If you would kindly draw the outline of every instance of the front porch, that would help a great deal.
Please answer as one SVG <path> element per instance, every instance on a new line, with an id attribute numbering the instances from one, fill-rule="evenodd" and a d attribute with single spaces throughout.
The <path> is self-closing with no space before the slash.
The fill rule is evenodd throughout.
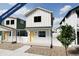
<path id="1" fill-rule="evenodd" d="M 0 25 L 0 43 L 5 42 L 11 42 L 16 41 L 16 29 L 12 28 L 2 25 Z"/>
<path id="2" fill-rule="evenodd" d="M 28 39 L 28 35 L 25 29 L 19 29 L 9 28 L 5 26 L 1 27 L 0 28 L 0 43 L 8 42 L 15 43 L 21 43 L 26 44 Z"/>
<path id="3" fill-rule="evenodd" d="M 26 44 L 28 39 L 28 34 L 24 35 L 24 33 L 19 32 L 24 30 L 16 30 L 18 31 L 15 30 L 13 31 L 4 31 L 2 32 L 1 41 L 0 42 L 3 43 L 7 42 L 16 43 L 21 43 Z"/>
<path id="4" fill-rule="evenodd" d="M 28 34 L 28 40 L 27 44 L 29 45 L 33 45 L 44 46 L 49 46 L 50 48 L 51 42 L 51 32 L 50 28 L 27 28 Z"/>
<path id="5" fill-rule="evenodd" d="M 1 41 L 2 43 L 7 42 L 16 42 L 17 41 L 16 34 L 16 30 L 12 30 L 14 31 L 2 31 Z"/>

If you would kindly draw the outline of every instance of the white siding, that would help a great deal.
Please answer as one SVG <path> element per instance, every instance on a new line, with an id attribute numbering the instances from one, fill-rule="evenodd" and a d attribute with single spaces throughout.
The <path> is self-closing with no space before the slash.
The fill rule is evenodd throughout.
<path id="1" fill-rule="evenodd" d="M 78 20 L 77 15 L 78 14 L 74 13 L 68 18 L 65 18 L 65 24 L 66 22 L 69 26 L 70 25 L 75 28 L 77 27 L 77 18 Z"/>
<path id="2" fill-rule="evenodd" d="M 16 28 L 17 24 L 16 26 L 17 20 L 13 18 L 6 18 L 3 22 L 2 24 L 9 27 L 17 29 Z M 6 25 L 6 21 L 9 20 L 10 21 L 10 24 L 8 25 Z M 10 20 L 14 20 L 14 24 L 11 25 L 11 21 Z"/>
<path id="3" fill-rule="evenodd" d="M 70 25 L 75 29 L 77 29 L 77 25 L 79 25 L 79 18 L 78 18 L 76 13 L 72 13 L 72 15 L 70 15 L 67 19 L 66 17 L 64 23 L 63 21 L 61 25 L 65 25 L 66 24 Z"/>
<path id="4" fill-rule="evenodd" d="M 26 19 L 26 27 L 46 27 L 49 26 L 47 27 L 51 26 L 51 14 L 47 12 L 43 11 L 39 9 L 37 9 L 37 10 L 31 13 Z M 39 22 L 35 23 L 34 20 L 34 16 L 41 16 L 41 22 Z"/>
<path id="5" fill-rule="evenodd" d="M 17 36 L 17 43 L 20 43 L 27 44 L 28 37 L 21 36 Z M 12 42 L 14 40 L 11 39 L 11 35 L 10 37 L 9 35 L 7 43 L 8 42 Z M 16 37 L 14 35 L 13 39 L 15 39 L 16 42 Z"/>

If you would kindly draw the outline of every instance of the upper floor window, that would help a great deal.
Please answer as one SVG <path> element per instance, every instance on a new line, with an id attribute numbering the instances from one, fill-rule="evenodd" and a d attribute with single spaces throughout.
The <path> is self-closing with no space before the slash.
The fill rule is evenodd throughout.
<path id="1" fill-rule="evenodd" d="M 35 16 L 34 18 L 34 22 L 41 22 L 41 16 Z"/>
<path id="2" fill-rule="evenodd" d="M 22 20 L 19 22 L 22 24 L 24 24 L 24 21 Z"/>
<path id="3" fill-rule="evenodd" d="M 6 25 L 9 25 L 9 20 L 7 20 L 6 23 Z"/>
<path id="4" fill-rule="evenodd" d="M 14 20 L 11 20 L 11 24 L 14 24 Z"/>
<path id="5" fill-rule="evenodd" d="M 46 37 L 46 32 L 44 31 L 39 31 L 38 34 L 39 37 Z"/>

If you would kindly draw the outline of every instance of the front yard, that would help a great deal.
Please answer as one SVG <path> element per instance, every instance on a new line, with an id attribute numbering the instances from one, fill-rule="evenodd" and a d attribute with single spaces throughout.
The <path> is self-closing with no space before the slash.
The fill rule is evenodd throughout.
<path id="1" fill-rule="evenodd" d="M 0 44 L 0 55 L 23 55 L 27 56 L 28 54 L 28 56 L 32 55 L 41 56 L 65 56 L 65 54 L 66 56 L 65 51 L 63 47 L 55 46 L 51 49 L 49 48 L 51 47 L 43 46 L 34 46 L 30 47 L 30 45 L 26 45 L 18 43 L 13 44 L 11 43 L 4 43 Z M 79 56 L 79 49 L 74 48 L 76 47 L 70 47 L 72 48 L 68 48 L 68 56 Z"/>
<path id="2" fill-rule="evenodd" d="M 15 50 L 22 47 L 23 45 L 24 44 L 17 43 L 13 44 L 9 42 L 4 42 L 6 43 L 1 43 L 0 45 L 0 49 L 11 50 Z"/>
<path id="3" fill-rule="evenodd" d="M 49 47 L 43 47 L 34 46 L 30 47 L 27 51 L 24 52 L 26 53 L 30 53 L 39 55 L 50 56 L 65 56 L 65 54 L 66 56 L 65 51 L 63 47 L 54 46 L 51 50 Z M 68 48 L 68 56 L 78 56 L 79 54 L 79 50 L 76 50 L 73 46 L 72 48 Z"/>

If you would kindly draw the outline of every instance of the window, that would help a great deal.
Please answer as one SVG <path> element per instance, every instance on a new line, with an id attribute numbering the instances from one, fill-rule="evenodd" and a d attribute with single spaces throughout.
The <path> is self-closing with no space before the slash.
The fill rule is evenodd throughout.
<path id="1" fill-rule="evenodd" d="M 2 31 L 0 31 L 0 37 L 2 35 Z"/>
<path id="2" fill-rule="evenodd" d="M 17 36 L 28 36 L 28 35 L 27 31 L 17 31 Z"/>
<path id="3" fill-rule="evenodd" d="M 6 23 L 6 25 L 9 25 L 9 20 L 7 20 Z"/>
<path id="4" fill-rule="evenodd" d="M 22 24 L 24 24 L 24 21 L 22 20 L 19 22 Z"/>
<path id="5" fill-rule="evenodd" d="M 34 18 L 34 22 L 41 22 L 41 16 L 35 16 Z"/>
<path id="6" fill-rule="evenodd" d="M 39 37 L 46 37 L 46 32 L 44 31 L 39 31 L 38 34 Z"/>
<path id="7" fill-rule="evenodd" d="M 14 24 L 14 20 L 11 20 L 11 24 Z"/>
<path id="8" fill-rule="evenodd" d="M 11 36 L 11 30 L 9 33 L 9 36 Z"/>

